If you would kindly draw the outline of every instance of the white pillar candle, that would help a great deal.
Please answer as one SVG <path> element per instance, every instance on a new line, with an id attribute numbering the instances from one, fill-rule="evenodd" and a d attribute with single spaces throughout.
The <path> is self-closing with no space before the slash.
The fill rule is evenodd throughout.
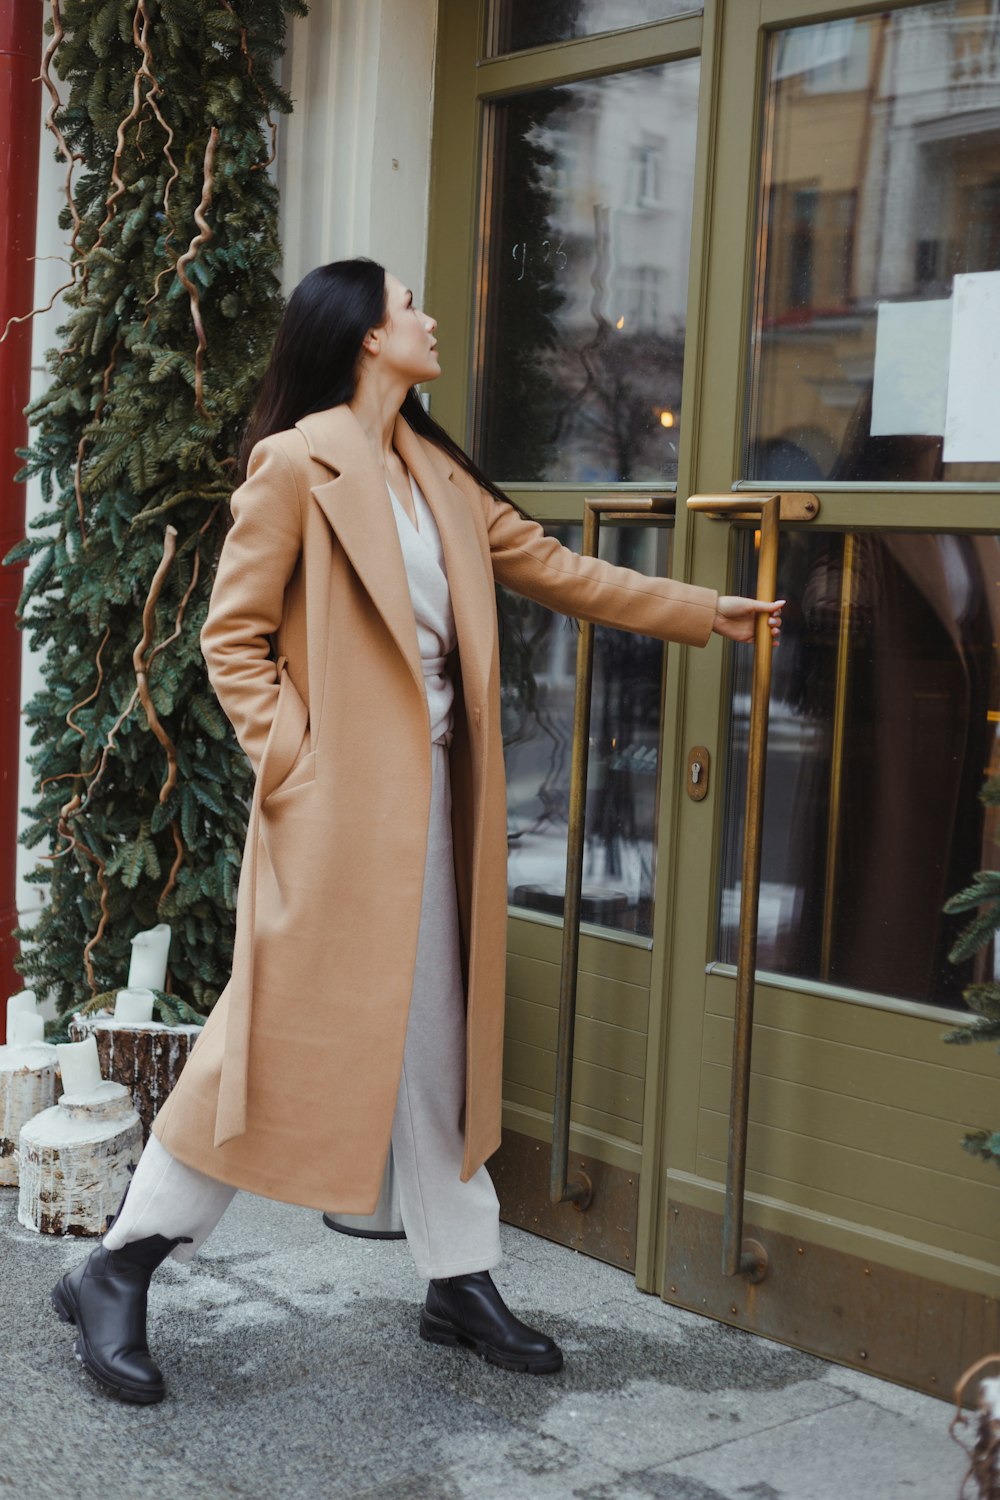
<path id="1" fill-rule="evenodd" d="M 145 988 L 164 989 L 167 959 L 171 937 L 171 929 L 168 923 L 162 923 L 149 930 L 138 933 L 132 939 L 132 950 L 127 989 Z"/>
<path id="2" fill-rule="evenodd" d="M 41 1014 L 26 1009 L 13 1012 L 7 1039 L 9 1045 L 20 1046 L 28 1046 L 44 1041 L 44 1019 Z"/>
<path id="3" fill-rule="evenodd" d="M 61 1072 L 64 1094 L 73 1096 L 88 1094 L 102 1083 L 96 1038 L 92 1035 L 81 1042 L 57 1044 L 56 1048 L 58 1064 Z"/>
<path id="4" fill-rule="evenodd" d="M 115 1004 L 114 1015 L 117 1020 L 128 1022 L 148 1022 L 153 1019 L 154 995 L 151 989 L 144 988 L 126 988 L 118 992 Z"/>
<path id="5" fill-rule="evenodd" d="M 36 993 L 30 989 L 25 989 L 7 998 L 6 1007 L 6 1029 L 8 1041 L 10 1040 L 13 1016 L 20 1011 L 26 1011 L 33 1012 L 36 1007 Z"/>

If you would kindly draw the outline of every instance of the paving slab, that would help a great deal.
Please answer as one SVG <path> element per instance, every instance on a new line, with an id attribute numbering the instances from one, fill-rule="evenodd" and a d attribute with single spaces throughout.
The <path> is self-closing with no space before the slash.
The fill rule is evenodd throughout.
<path id="1" fill-rule="evenodd" d="M 72 1356 L 75 1333 L 52 1313 L 47 1294 L 59 1275 L 86 1255 L 94 1242 L 37 1236 L 16 1222 L 16 1191 L 0 1191 L 0 1332 L 4 1354 L 0 1393 L 0 1493 L 24 1500 L 377 1500 L 859 1500 L 957 1500 L 965 1461 L 948 1436 L 949 1406 L 673 1307 L 638 1291 L 628 1273 L 503 1225 L 504 1260 L 493 1276 L 517 1314 L 558 1338 L 567 1360 L 555 1376 L 533 1377 L 498 1370 L 470 1355 L 421 1342 L 416 1321 L 425 1290 L 403 1242 L 369 1242 L 331 1232 L 317 1213 L 240 1193 L 198 1258 L 184 1265 L 169 1260 L 155 1274 L 150 1295 L 149 1340 L 169 1383 L 167 1399 L 146 1409 L 121 1403 L 95 1385 Z"/>

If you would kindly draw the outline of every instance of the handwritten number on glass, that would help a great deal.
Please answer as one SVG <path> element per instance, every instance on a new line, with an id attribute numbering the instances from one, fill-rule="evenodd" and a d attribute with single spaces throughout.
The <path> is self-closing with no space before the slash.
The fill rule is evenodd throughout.
<path id="1" fill-rule="evenodd" d="M 512 258 L 520 269 L 517 281 L 523 281 L 530 260 L 544 266 L 551 266 L 558 271 L 564 269 L 568 262 L 568 257 L 563 248 L 564 239 L 560 238 L 557 244 L 547 239 L 541 241 L 538 251 L 534 252 L 530 250 L 527 242 L 516 242 L 512 250 Z"/>

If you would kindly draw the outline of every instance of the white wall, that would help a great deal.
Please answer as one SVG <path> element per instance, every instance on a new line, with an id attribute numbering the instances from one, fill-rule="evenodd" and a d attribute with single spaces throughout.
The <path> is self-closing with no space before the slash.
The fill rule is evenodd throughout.
<path id="1" fill-rule="evenodd" d="M 282 77 L 296 108 L 285 126 L 278 166 L 282 195 L 281 229 L 285 255 L 284 282 L 289 292 L 312 267 L 339 258 L 367 254 L 391 268 L 420 298 L 425 276 L 436 0 L 330 0 L 314 4 L 308 17 L 294 21 Z"/>
<path id="2" fill-rule="evenodd" d="M 292 22 L 281 78 L 294 101 L 292 117 L 279 116 L 277 176 L 282 195 L 283 287 L 289 293 L 308 270 L 329 260 L 365 253 L 386 264 L 421 296 L 425 276 L 434 52 L 437 0 L 314 0 L 310 15 Z M 57 222 L 66 170 L 54 161 L 54 138 L 43 129 L 40 153 L 35 306 L 43 306 L 66 277 L 66 263 L 40 257 L 66 255 L 65 237 Z M 45 389 L 44 353 L 54 345 L 62 311 L 60 302 L 33 322 L 32 397 Z M 44 889 L 24 881 L 39 852 L 18 845 L 16 894 L 19 922 L 30 924 L 45 899 Z M 41 687 L 40 663 L 22 634 L 22 704 Z M 27 764 L 28 734 L 22 719 L 18 806 L 32 801 L 32 774 Z M 28 520 L 41 509 L 40 486 L 27 487 Z M 39 97 L 43 118 L 49 102 Z"/>

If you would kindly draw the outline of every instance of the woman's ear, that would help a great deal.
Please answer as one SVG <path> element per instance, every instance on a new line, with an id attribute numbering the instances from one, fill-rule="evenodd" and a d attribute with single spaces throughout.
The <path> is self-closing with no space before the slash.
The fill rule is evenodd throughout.
<path id="1" fill-rule="evenodd" d="M 379 342 L 377 330 L 370 330 L 363 341 L 363 348 L 369 353 L 374 355 L 379 352 Z"/>

